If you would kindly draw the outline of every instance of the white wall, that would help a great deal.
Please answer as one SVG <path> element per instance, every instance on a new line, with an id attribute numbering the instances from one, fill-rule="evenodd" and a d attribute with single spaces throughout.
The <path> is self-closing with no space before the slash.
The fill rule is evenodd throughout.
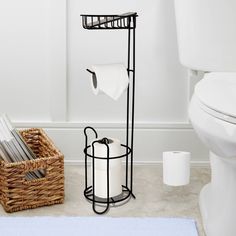
<path id="1" fill-rule="evenodd" d="M 1 90 L 0 95 L 1 111 L 7 111 L 14 119 L 21 120 L 47 120 L 49 116 L 49 105 L 47 101 L 50 99 L 49 93 L 50 87 L 50 46 L 48 38 L 50 37 L 50 25 L 47 23 L 50 16 L 50 9 L 47 1 L 32 1 L 28 0 L 16 1 L 9 0 L 1 3 L 0 12 L 0 27 L 1 31 L 0 44 L 0 61 L 1 67 L 0 72 Z"/>
<path id="2" fill-rule="evenodd" d="M 85 70 L 91 64 L 101 63 L 126 62 L 127 45 L 127 31 L 101 31 L 103 32 L 82 30 L 80 13 L 120 13 L 130 11 L 137 11 L 139 16 L 137 20 L 137 51 L 136 55 L 137 65 L 136 121 L 137 125 L 136 133 L 135 160 L 141 162 L 153 162 L 161 160 L 161 152 L 167 150 L 188 150 L 193 152 L 193 160 L 197 162 L 207 160 L 207 151 L 201 144 L 188 123 L 187 110 L 189 95 L 189 86 L 186 70 L 179 64 L 177 49 L 173 1 L 159 0 L 151 0 L 147 2 L 142 0 L 99 0 L 82 1 L 74 0 L 10 0 L 4 2 L 0 10 L 0 63 L 1 67 L 0 72 L 1 87 L 0 100 L 0 113 L 7 112 L 18 127 L 30 127 L 34 126 L 46 128 L 48 133 L 65 154 L 67 160 L 76 161 L 84 160 L 82 152 L 84 140 L 82 130 L 88 123 L 100 128 L 102 135 L 116 136 L 124 140 L 123 130 L 125 113 L 125 96 L 121 97 L 117 103 L 104 96 L 94 97 L 90 87 L 89 76 Z"/>
<path id="3" fill-rule="evenodd" d="M 123 118 L 125 101 L 124 95 L 117 103 L 104 96 L 94 97 L 90 88 L 89 76 L 85 69 L 90 65 L 100 63 L 127 62 L 127 31 L 86 31 L 80 26 L 81 18 L 79 13 L 120 13 L 128 11 L 138 12 L 137 27 L 137 44 L 136 48 L 137 68 L 137 85 L 136 118 L 137 122 L 182 122 L 187 120 L 187 81 L 186 72 L 178 61 L 173 1 L 155 0 L 149 0 L 148 2 L 141 0 L 123 0 L 119 1 L 103 0 L 98 1 L 94 0 L 88 1 L 68 0 L 68 35 L 69 101 L 69 119 L 75 121 L 82 121 L 105 122 L 109 121 L 122 122 Z M 104 117 L 104 110 L 113 110 Z"/>
<path id="4" fill-rule="evenodd" d="M 65 91 L 66 87 L 63 83 L 66 76 L 66 54 L 65 50 L 66 46 L 66 23 L 65 19 L 66 15 L 66 2 L 63 0 L 9 0 L 1 3 L 0 12 L 0 63 L 1 67 L 0 72 L 1 89 L 0 96 L 0 112 L 6 112 L 14 119 L 18 121 L 35 121 L 40 122 L 54 120 L 55 115 L 59 116 L 55 119 L 62 117 L 61 111 L 65 110 L 65 102 L 61 99 L 65 99 Z M 60 112 L 57 105 L 60 101 Z"/>

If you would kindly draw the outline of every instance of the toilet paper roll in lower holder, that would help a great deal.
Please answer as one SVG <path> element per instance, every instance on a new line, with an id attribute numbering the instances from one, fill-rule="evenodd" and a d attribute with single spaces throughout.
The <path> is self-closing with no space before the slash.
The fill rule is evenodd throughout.
<path id="1" fill-rule="evenodd" d="M 122 202 L 129 199 L 132 196 L 134 199 L 135 197 L 131 190 L 130 191 L 129 183 L 132 183 L 132 175 L 129 175 L 129 167 L 128 169 L 129 161 L 129 157 L 132 152 L 131 148 L 126 145 L 122 144 L 120 145 L 123 150 L 123 154 L 118 156 L 114 156 L 110 157 L 110 149 L 108 145 L 109 141 L 106 137 L 98 141 L 98 135 L 95 129 L 89 126 L 84 129 L 85 141 L 85 146 L 84 150 L 85 158 L 85 186 L 84 195 L 86 199 L 92 203 L 92 207 L 94 212 L 98 214 L 103 214 L 109 210 L 110 204 L 114 204 Z M 110 191 L 109 177 L 110 175 L 110 165 L 111 161 L 116 159 L 125 158 L 126 156 L 126 164 L 125 183 L 122 187 L 122 192 L 119 196 L 111 197 L 109 193 Z M 95 194 L 95 160 L 100 160 L 106 161 L 107 166 L 106 171 L 107 169 L 107 192 L 106 190 L 107 195 L 106 198 L 97 197 Z M 106 158 L 100 157 L 94 155 L 94 146 L 97 142 L 106 146 Z M 88 158 L 91 158 L 92 162 L 91 161 L 92 167 L 92 172 L 91 177 L 92 175 L 91 185 L 88 184 Z M 87 131 L 90 130 L 94 133 L 96 140 L 91 143 L 91 145 L 88 144 L 88 136 Z M 98 211 L 96 208 L 97 205 L 105 207 L 102 211 Z"/>

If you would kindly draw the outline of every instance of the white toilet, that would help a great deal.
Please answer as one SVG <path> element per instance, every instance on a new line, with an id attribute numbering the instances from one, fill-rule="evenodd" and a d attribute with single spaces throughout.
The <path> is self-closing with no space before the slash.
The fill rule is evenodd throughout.
<path id="1" fill-rule="evenodd" d="M 189 117 L 196 132 L 205 145 L 209 148 L 210 152 L 211 174 L 211 182 L 204 187 L 200 194 L 200 208 L 205 231 L 207 236 L 236 236 L 236 127 L 236 0 L 175 0 L 175 7 L 179 52 L 181 63 L 192 70 L 201 71 L 205 72 L 203 78 L 196 84 L 189 108 Z"/>

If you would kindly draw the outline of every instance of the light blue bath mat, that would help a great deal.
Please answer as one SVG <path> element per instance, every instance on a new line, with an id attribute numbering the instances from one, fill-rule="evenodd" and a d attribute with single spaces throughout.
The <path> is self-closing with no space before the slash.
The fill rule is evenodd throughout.
<path id="1" fill-rule="evenodd" d="M 198 236 L 195 221 L 190 219 L 172 218 L 119 218 L 97 217 L 0 217 L 0 235 L 3 236 L 81 236 L 133 236 L 131 235 L 139 236 Z"/>

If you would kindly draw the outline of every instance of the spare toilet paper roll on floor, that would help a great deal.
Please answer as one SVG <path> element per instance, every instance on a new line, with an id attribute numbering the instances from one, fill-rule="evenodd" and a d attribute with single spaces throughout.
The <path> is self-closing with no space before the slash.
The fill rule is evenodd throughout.
<path id="1" fill-rule="evenodd" d="M 94 168 L 95 176 L 94 174 L 95 184 L 95 196 L 102 198 L 107 198 L 107 160 L 106 162 L 107 154 L 107 148 L 104 144 L 96 142 L 95 144 L 94 142 L 94 155 L 98 157 L 102 157 L 105 159 L 95 159 Z M 117 159 L 113 159 L 109 160 L 109 195 L 110 197 L 114 197 L 122 193 L 122 167 L 121 158 Z M 121 145 L 119 140 L 117 139 L 112 138 L 108 138 L 112 142 L 108 144 L 109 148 L 110 157 L 113 157 L 121 155 Z M 92 171 L 92 166 L 91 169 Z"/>
<path id="2" fill-rule="evenodd" d="M 91 75 L 91 83 L 92 89 L 95 95 L 101 94 L 104 93 L 112 98 L 112 99 L 117 100 L 127 88 L 129 83 L 129 79 L 126 67 L 122 64 L 108 64 L 104 65 L 95 65 L 91 66 L 90 70 L 96 73 Z"/>
<path id="3" fill-rule="evenodd" d="M 167 152 L 163 152 L 163 183 L 172 186 L 177 186 L 186 185 L 189 183 L 190 179 L 190 159 L 191 155 L 189 152 L 175 151 L 171 151 Z"/>

